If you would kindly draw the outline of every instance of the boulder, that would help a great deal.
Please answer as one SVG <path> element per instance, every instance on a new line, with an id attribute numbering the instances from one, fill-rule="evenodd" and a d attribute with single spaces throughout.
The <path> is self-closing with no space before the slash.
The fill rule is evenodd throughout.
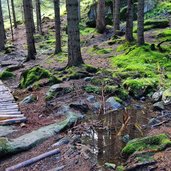
<path id="1" fill-rule="evenodd" d="M 116 101 L 114 97 L 109 97 L 106 101 L 106 109 L 109 110 L 117 110 L 122 108 L 122 105 L 118 102 Z"/>
<path id="2" fill-rule="evenodd" d="M 60 84 L 56 84 L 50 87 L 47 93 L 46 94 L 46 98 L 45 96 L 46 100 L 50 100 L 58 96 L 63 95 L 69 93 L 73 90 L 73 86 L 69 84 L 62 83 Z"/>
<path id="3" fill-rule="evenodd" d="M 157 110 L 164 110 L 165 109 L 163 101 L 159 101 L 161 102 L 157 102 L 153 104 L 154 109 Z"/>
<path id="4" fill-rule="evenodd" d="M 164 103 L 166 105 L 171 103 L 171 88 L 168 89 L 164 91 L 162 96 L 162 100 Z"/>
<path id="5" fill-rule="evenodd" d="M 152 95 L 152 98 L 153 102 L 157 102 L 161 100 L 163 92 L 164 91 L 160 90 L 156 92 Z"/>
<path id="6" fill-rule="evenodd" d="M 37 97 L 32 94 L 28 96 L 23 99 L 20 103 L 20 104 L 24 104 L 24 105 L 32 103 L 36 101 L 37 99 Z"/>

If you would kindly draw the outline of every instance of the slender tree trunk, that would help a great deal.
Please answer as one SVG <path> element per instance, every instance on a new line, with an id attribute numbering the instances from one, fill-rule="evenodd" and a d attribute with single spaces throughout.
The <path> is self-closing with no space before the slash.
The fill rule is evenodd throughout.
<path id="1" fill-rule="evenodd" d="M 36 29 L 35 28 L 34 18 L 33 11 L 33 4 L 32 0 L 31 1 L 31 9 L 30 7 L 31 12 L 31 16 L 30 20 L 32 24 L 33 33 L 35 33 Z M 30 1 L 31 0 L 29 0 L 29 1 Z"/>
<path id="2" fill-rule="evenodd" d="M 80 0 L 78 0 L 78 14 L 79 22 L 81 19 L 81 9 Z"/>
<path id="3" fill-rule="evenodd" d="M 11 0 L 11 4 L 13 17 L 14 28 L 17 28 L 17 24 L 16 20 L 15 9 L 14 0 Z"/>
<path id="4" fill-rule="evenodd" d="M 120 30 L 120 0 L 115 0 L 114 8 L 115 6 L 114 13 L 114 35 L 117 34 L 117 31 Z"/>
<path id="5" fill-rule="evenodd" d="M 41 7 L 40 0 L 36 0 L 36 11 L 37 25 L 37 30 L 41 35 L 42 33 L 42 26 L 41 21 L 42 23 L 41 18 Z"/>
<path id="6" fill-rule="evenodd" d="M 27 42 L 28 50 L 28 54 L 26 60 L 27 61 L 31 60 L 32 58 L 34 61 L 36 53 L 34 38 L 33 33 L 33 25 L 32 21 L 33 23 L 32 6 L 32 0 L 23 0 L 24 14 L 25 20 L 26 32 Z"/>
<path id="7" fill-rule="evenodd" d="M 8 11 L 9 15 L 10 25 L 11 32 L 12 40 L 14 40 L 13 28 L 12 24 L 11 13 L 10 7 L 9 0 L 7 0 Z"/>
<path id="8" fill-rule="evenodd" d="M 56 39 L 55 50 L 55 54 L 57 54 L 61 52 L 62 51 L 61 48 L 61 28 L 60 13 L 60 0 L 54 0 L 54 4 L 55 18 L 55 33 L 56 33 L 55 35 Z"/>
<path id="9" fill-rule="evenodd" d="M 138 14 L 137 18 L 138 24 L 137 34 L 138 40 L 138 44 L 139 46 L 143 45 L 145 41 L 144 38 L 144 0 L 138 0 Z"/>
<path id="10" fill-rule="evenodd" d="M 2 9 L 1 0 L 0 1 L 0 51 L 3 50 L 4 50 L 5 46 L 5 30 L 4 25 L 3 14 Z"/>
<path id="11" fill-rule="evenodd" d="M 68 62 L 67 66 L 79 66 L 84 63 L 81 55 L 80 40 L 79 22 L 78 13 L 78 0 L 66 0 L 67 17 L 68 27 Z"/>
<path id="12" fill-rule="evenodd" d="M 105 20 L 105 0 L 98 0 L 97 8 L 97 12 L 96 25 L 97 32 L 102 33 L 104 32 L 106 27 Z"/>
<path id="13" fill-rule="evenodd" d="M 127 14 L 126 27 L 126 35 L 125 36 L 127 41 L 129 42 L 133 41 L 133 12 L 134 4 L 133 0 L 128 0 L 128 2 L 127 6 L 128 6 L 127 10 Z"/>

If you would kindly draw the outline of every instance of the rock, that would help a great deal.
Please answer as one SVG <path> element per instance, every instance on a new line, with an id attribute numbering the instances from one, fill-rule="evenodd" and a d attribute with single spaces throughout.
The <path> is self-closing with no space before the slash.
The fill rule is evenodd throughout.
<path id="1" fill-rule="evenodd" d="M 160 123 L 160 120 L 156 119 L 157 118 L 153 118 L 149 120 L 148 125 L 152 126 L 156 124 Z"/>
<path id="2" fill-rule="evenodd" d="M 139 110 L 141 110 L 145 107 L 143 105 L 135 104 L 133 105 L 134 109 Z"/>
<path id="3" fill-rule="evenodd" d="M 57 122 L 40 128 L 31 132 L 21 136 L 15 139 L 13 139 L 9 141 L 8 139 L 0 138 L 0 157 L 7 156 L 7 155 L 9 156 L 13 154 L 14 154 L 31 149 L 32 148 L 58 133 L 70 127 L 80 119 L 81 119 L 81 116 L 73 113 L 68 113 L 68 114 L 67 118 L 60 122 Z"/>
<path id="4" fill-rule="evenodd" d="M 129 155 L 128 156 L 134 153 L 134 152 L 141 151 L 147 150 L 145 151 L 155 150 L 156 152 L 159 151 L 163 150 L 168 147 L 171 147 L 171 141 L 169 137 L 165 134 L 158 134 L 160 135 L 149 136 L 141 138 L 137 138 L 132 140 L 128 142 L 126 146 L 122 149 L 122 153 L 125 155 Z"/>
<path id="5" fill-rule="evenodd" d="M 69 113 L 71 109 L 70 108 L 70 107 L 66 105 L 62 105 L 64 106 L 61 106 L 58 110 L 57 114 L 60 115 L 67 115 L 67 113 Z"/>
<path id="6" fill-rule="evenodd" d="M 37 99 L 37 97 L 32 94 L 28 96 L 23 99 L 20 103 L 20 104 L 24 104 L 24 105 L 35 102 Z"/>
<path id="7" fill-rule="evenodd" d="M 118 102 L 116 101 L 114 97 L 109 97 L 106 101 L 106 109 L 109 110 L 109 109 L 113 110 L 117 110 L 122 108 L 122 105 Z"/>
<path id="8" fill-rule="evenodd" d="M 73 90 L 73 86 L 69 84 L 62 83 L 60 84 L 56 84 L 50 87 L 47 93 L 46 94 L 46 100 L 50 100 L 54 98 L 55 97 L 60 96 L 58 95 L 63 95 L 69 93 Z"/>
<path id="9" fill-rule="evenodd" d="M 153 102 L 157 102 L 161 100 L 163 92 L 163 91 L 160 90 L 156 92 L 152 95 L 152 98 Z"/>
<path id="10" fill-rule="evenodd" d="M 168 89 L 164 91 L 162 97 L 162 101 L 165 103 L 163 104 L 167 104 L 166 105 L 171 103 L 171 88 Z"/>
<path id="11" fill-rule="evenodd" d="M 105 163 L 104 166 L 109 169 L 115 170 L 116 166 L 115 164 L 111 163 Z"/>
<path id="12" fill-rule="evenodd" d="M 63 138 L 61 139 L 56 143 L 51 146 L 53 147 L 60 147 L 60 146 L 68 144 L 70 142 L 68 138 Z"/>
<path id="13" fill-rule="evenodd" d="M 98 111 L 100 110 L 101 106 L 102 105 L 98 102 L 94 102 L 96 103 L 92 103 L 91 106 L 92 106 L 92 110 L 97 112 Z"/>
<path id="14" fill-rule="evenodd" d="M 9 126 L 0 126 L 0 137 L 6 136 L 7 135 L 15 131 L 17 131 L 13 128 L 15 127 Z"/>
<path id="15" fill-rule="evenodd" d="M 96 101 L 96 97 L 94 95 L 90 95 L 87 97 L 87 101 L 91 103 L 95 103 Z"/>
<path id="16" fill-rule="evenodd" d="M 129 134 L 127 134 L 122 137 L 122 141 L 125 143 L 129 143 L 127 142 L 131 139 L 130 138 Z"/>
<path id="17" fill-rule="evenodd" d="M 77 102 L 75 103 L 70 104 L 70 107 L 81 112 L 86 113 L 88 112 L 89 108 L 87 104 L 81 103 L 78 102 L 77 104 Z"/>
<path id="18" fill-rule="evenodd" d="M 86 77 L 85 76 L 84 81 L 88 82 L 92 80 L 92 77 Z"/>
<path id="19" fill-rule="evenodd" d="M 165 109 L 164 104 L 161 100 L 160 102 L 155 102 L 157 103 L 153 104 L 154 109 L 157 110 L 164 110 Z"/>

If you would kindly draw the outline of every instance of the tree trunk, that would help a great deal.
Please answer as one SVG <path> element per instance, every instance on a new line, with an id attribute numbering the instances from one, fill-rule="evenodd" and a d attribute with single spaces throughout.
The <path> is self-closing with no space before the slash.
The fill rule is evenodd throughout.
<path id="1" fill-rule="evenodd" d="M 26 61 L 28 61 L 32 59 L 34 60 L 35 58 L 36 51 L 35 46 L 33 32 L 34 28 L 33 30 L 33 25 L 32 21 L 33 23 L 32 6 L 32 0 L 23 0 L 24 13 L 25 21 L 26 33 L 27 41 L 28 51 L 28 55 L 26 59 Z"/>
<path id="2" fill-rule="evenodd" d="M 1 38 L 0 43 L 0 51 L 3 50 L 4 50 L 5 46 L 5 32 L 4 25 L 3 14 L 2 9 L 1 0 L 0 1 L 0 40 Z"/>
<path id="3" fill-rule="evenodd" d="M 116 32 L 120 30 L 120 0 L 115 0 L 114 8 L 115 6 L 114 13 L 114 35 L 118 33 Z"/>
<path id="4" fill-rule="evenodd" d="M 137 18 L 138 24 L 137 32 L 138 42 L 139 47 L 140 46 L 144 44 L 144 0 L 138 0 L 138 14 Z"/>
<path id="5" fill-rule="evenodd" d="M 97 12 L 96 25 L 97 32 L 102 33 L 105 31 L 105 25 L 106 27 L 105 22 L 105 0 L 98 0 L 97 8 Z"/>
<path id="6" fill-rule="evenodd" d="M 78 0 L 66 0 L 67 17 L 68 27 L 68 62 L 67 66 L 79 66 L 84 63 L 81 55 L 80 40 L 79 22 L 78 13 Z"/>
<path id="7" fill-rule="evenodd" d="M 134 4 L 133 0 L 128 0 L 128 2 L 127 6 L 128 6 L 127 10 L 127 14 L 126 27 L 126 34 L 125 37 L 126 35 L 126 40 L 129 42 L 133 41 L 133 12 Z"/>
<path id="8" fill-rule="evenodd" d="M 81 19 L 81 9 L 80 0 L 78 0 L 78 14 L 79 22 Z"/>
<path id="9" fill-rule="evenodd" d="M 11 4 L 13 17 L 14 28 L 17 28 L 17 24 L 16 20 L 15 9 L 14 0 L 11 0 Z"/>
<path id="10" fill-rule="evenodd" d="M 54 4 L 55 18 L 55 29 L 56 33 L 55 31 L 56 35 L 55 33 L 56 39 L 55 50 L 55 54 L 57 54 L 61 52 L 62 51 L 61 48 L 61 28 L 60 13 L 60 0 L 54 0 Z"/>
<path id="11" fill-rule="evenodd" d="M 36 29 L 35 28 L 34 18 L 33 11 L 33 5 L 32 0 L 31 1 L 31 9 L 30 7 L 31 12 L 31 16 L 30 20 L 32 24 L 33 33 L 35 33 Z M 31 0 L 29 0 L 29 1 L 30 1 Z"/>
<path id="12" fill-rule="evenodd" d="M 14 39 L 13 28 L 12 24 L 11 13 L 10 7 L 9 0 L 7 0 L 8 11 L 9 15 L 10 25 L 11 34 L 12 38 L 12 42 Z"/>
<path id="13" fill-rule="evenodd" d="M 37 25 L 37 31 L 41 34 L 42 34 L 42 30 L 41 17 L 41 11 L 40 0 L 36 0 L 36 11 Z"/>

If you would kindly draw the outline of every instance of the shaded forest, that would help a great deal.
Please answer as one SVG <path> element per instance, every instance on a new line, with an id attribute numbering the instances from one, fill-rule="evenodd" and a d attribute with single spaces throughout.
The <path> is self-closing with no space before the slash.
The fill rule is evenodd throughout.
<path id="1" fill-rule="evenodd" d="M 60 0 L 0 0 L 0 171 L 46 171 L 71 171 L 75 170 L 82 171 L 143 171 L 154 170 L 159 171 L 163 170 L 170 171 L 171 145 L 171 0 Z"/>

